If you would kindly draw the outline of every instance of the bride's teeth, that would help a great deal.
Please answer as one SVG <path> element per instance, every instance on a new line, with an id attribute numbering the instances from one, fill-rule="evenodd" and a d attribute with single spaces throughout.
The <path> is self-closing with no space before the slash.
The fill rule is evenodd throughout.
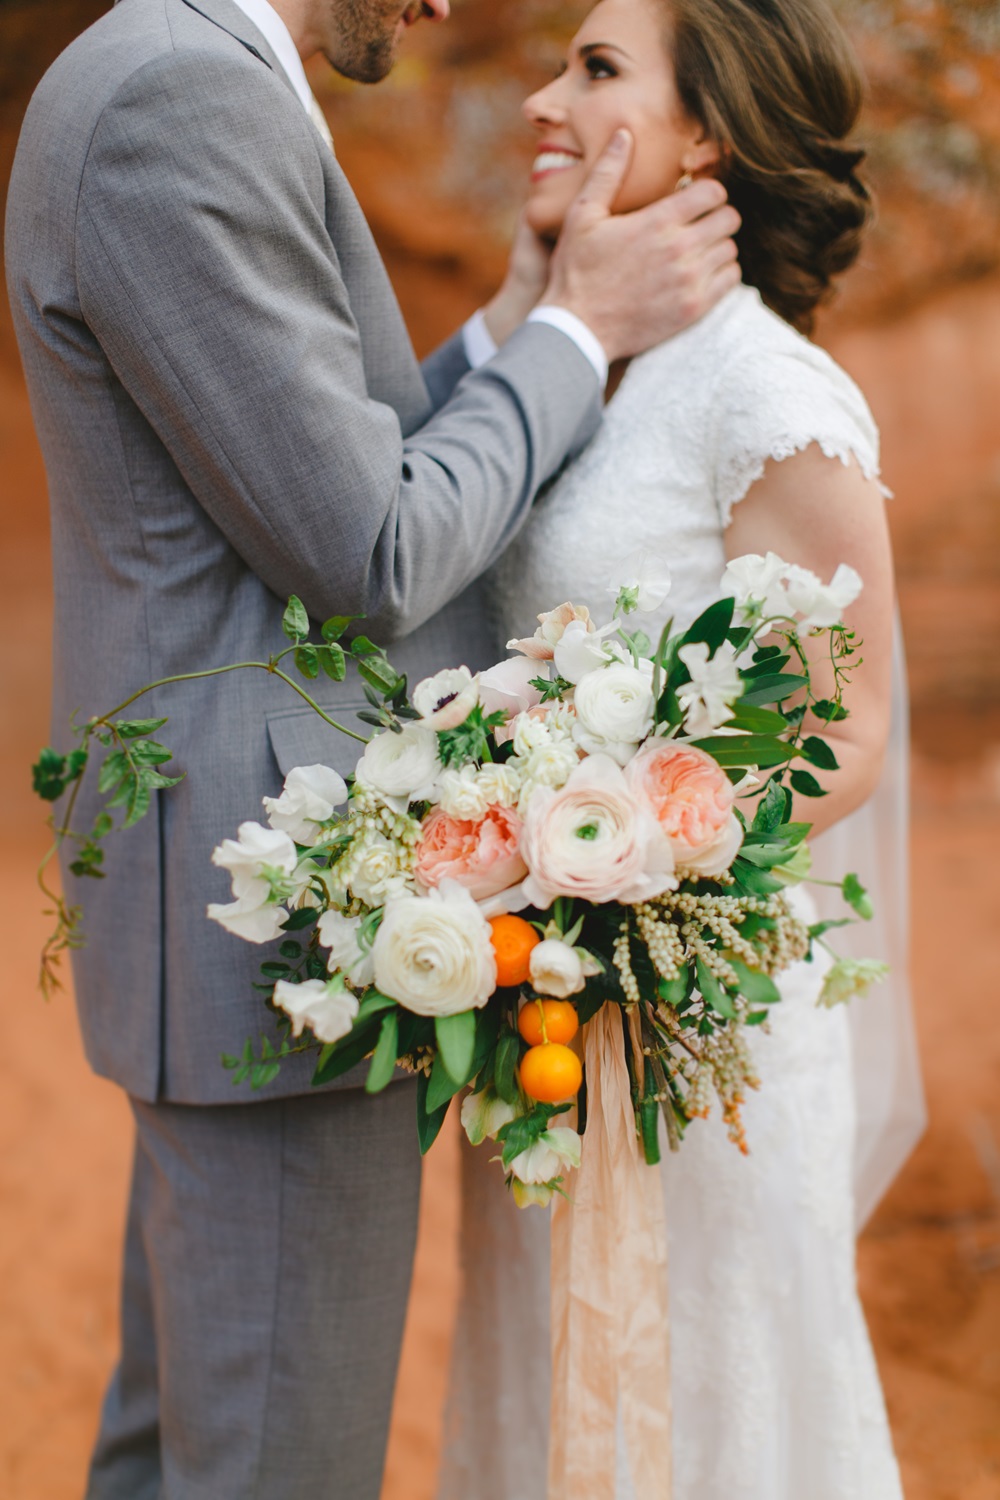
<path id="1" fill-rule="evenodd" d="M 578 159 L 574 154 L 555 151 L 547 151 L 541 153 L 535 158 L 532 169 L 533 173 L 555 170 L 560 170 L 575 165 Z"/>

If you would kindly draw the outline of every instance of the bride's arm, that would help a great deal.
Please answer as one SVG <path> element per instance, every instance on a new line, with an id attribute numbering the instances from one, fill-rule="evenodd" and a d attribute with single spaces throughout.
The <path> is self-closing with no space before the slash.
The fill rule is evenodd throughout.
<path id="1" fill-rule="evenodd" d="M 861 576 L 864 586 L 858 599 L 845 613 L 844 621 L 864 643 L 844 696 L 851 716 L 829 726 L 810 717 L 805 730 L 829 741 L 841 770 L 827 773 L 809 767 L 829 793 L 825 798 L 796 798 L 795 818 L 812 822 L 819 834 L 867 800 L 877 782 L 889 729 L 890 674 L 894 591 L 891 551 L 883 498 L 877 481 L 866 479 L 858 465 L 828 457 L 814 444 L 781 462 L 768 461 L 764 473 L 735 508 L 724 538 L 727 558 L 772 550 L 789 562 L 811 569 L 826 583 L 839 563 L 849 563 Z M 814 642 L 806 641 L 817 697 L 825 696 L 834 687 L 825 634 Z"/>

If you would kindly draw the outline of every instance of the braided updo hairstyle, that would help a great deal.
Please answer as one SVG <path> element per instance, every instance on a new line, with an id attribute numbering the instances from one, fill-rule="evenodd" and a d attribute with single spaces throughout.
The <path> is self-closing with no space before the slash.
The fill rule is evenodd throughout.
<path id="1" fill-rule="evenodd" d="M 683 106 L 723 151 L 718 173 L 743 221 L 737 240 L 744 281 L 756 287 L 769 307 L 801 331 L 810 332 L 816 307 L 831 293 L 833 278 L 853 264 L 873 212 L 870 192 L 856 172 L 865 154 L 846 143 L 862 104 L 863 87 L 858 61 L 826 0 L 660 0 L 666 12 L 677 87 Z"/>

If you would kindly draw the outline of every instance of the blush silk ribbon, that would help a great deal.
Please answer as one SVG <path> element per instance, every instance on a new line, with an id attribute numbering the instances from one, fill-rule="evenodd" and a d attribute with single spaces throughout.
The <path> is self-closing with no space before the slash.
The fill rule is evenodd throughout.
<path id="1" fill-rule="evenodd" d="M 666 1221 L 661 1172 L 646 1165 L 637 1135 L 624 1047 L 620 1006 L 607 1002 L 582 1031 L 588 1094 L 581 1166 L 568 1184 L 569 1199 L 557 1196 L 553 1203 L 551 1265 L 552 1358 L 548 1500 L 608 1500 L 615 1495 L 616 1439 L 619 1426 L 624 1432 L 634 1491 L 643 1500 L 671 1500 L 671 1428 Z M 634 1056 L 642 1058 L 638 1013 L 628 1016 Z"/>

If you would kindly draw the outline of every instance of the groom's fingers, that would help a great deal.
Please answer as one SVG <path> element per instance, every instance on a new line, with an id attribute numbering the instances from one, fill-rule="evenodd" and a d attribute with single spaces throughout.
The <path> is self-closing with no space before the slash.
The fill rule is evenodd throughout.
<path id="1" fill-rule="evenodd" d="M 603 217 L 609 215 L 630 166 L 633 153 L 633 139 L 629 131 L 620 127 L 614 134 L 589 174 L 570 211 L 570 216 L 578 219 Z"/>

